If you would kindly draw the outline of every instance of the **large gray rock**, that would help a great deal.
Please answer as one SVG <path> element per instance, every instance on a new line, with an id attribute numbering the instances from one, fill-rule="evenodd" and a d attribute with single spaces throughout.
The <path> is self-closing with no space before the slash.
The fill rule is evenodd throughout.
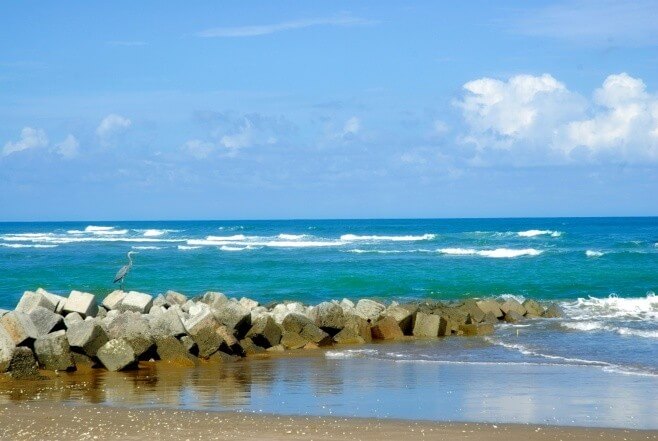
<path id="1" fill-rule="evenodd" d="M 67 299 L 63 309 L 63 313 L 76 312 L 84 317 L 91 316 L 95 316 L 98 309 L 95 297 L 93 294 L 76 291 L 72 291 Z"/>
<path id="2" fill-rule="evenodd" d="M 297 333 L 290 331 L 284 331 L 282 334 L 281 344 L 284 348 L 289 349 L 299 349 L 304 347 L 309 341 Z"/>
<path id="3" fill-rule="evenodd" d="M 523 302 L 523 306 L 526 310 L 526 315 L 529 317 L 540 317 L 544 313 L 544 309 L 536 300 L 528 299 Z"/>
<path id="4" fill-rule="evenodd" d="M 17 311 L 12 311 L 0 318 L 0 325 L 2 325 L 13 342 L 16 346 L 20 345 L 28 341 L 28 340 L 37 338 L 39 334 L 37 329 L 34 325 L 28 314 Z"/>
<path id="5" fill-rule="evenodd" d="M 219 324 L 209 309 L 203 309 L 200 313 L 192 317 L 184 323 L 185 327 L 192 338 L 198 346 L 199 356 L 203 358 L 207 358 L 219 349 L 224 341 L 216 331 L 219 326 Z"/>
<path id="6" fill-rule="evenodd" d="M 252 310 L 259 306 L 259 304 L 257 301 L 244 297 L 243 297 L 239 300 L 239 304 L 251 311 Z"/>
<path id="7" fill-rule="evenodd" d="M 38 288 L 36 291 L 37 294 L 41 294 L 48 298 L 52 303 L 56 305 L 54 312 L 60 314 L 62 314 L 67 298 L 66 297 L 54 294 L 48 292 L 42 288 Z"/>
<path id="8" fill-rule="evenodd" d="M 412 335 L 413 331 L 413 324 L 415 313 L 415 309 L 410 309 L 396 304 L 390 306 L 382 313 L 382 317 L 390 317 L 396 320 L 400 328 L 405 335 Z"/>
<path id="9" fill-rule="evenodd" d="M 126 339 L 121 338 L 110 340 L 97 350 L 97 356 L 101 363 L 110 371 L 116 371 L 124 369 L 135 363 L 137 359 L 132 347 Z"/>
<path id="10" fill-rule="evenodd" d="M 355 308 L 358 313 L 366 318 L 372 322 L 376 321 L 384 310 L 386 309 L 385 305 L 375 301 L 367 299 L 360 299 L 357 303 Z"/>
<path id="11" fill-rule="evenodd" d="M 439 330 L 441 319 L 441 317 L 437 315 L 424 313 L 425 312 L 418 312 L 416 315 L 415 322 L 413 330 L 413 335 L 417 337 L 427 338 L 428 337 L 437 337 L 439 334 Z"/>
<path id="12" fill-rule="evenodd" d="M 27 314 L 31 313 L 34 309 L 38 307 L 42 307 L 54 312 L 56 308 L 57 304 L 55 303 L 41 292 L 25 291 L 23 295 L 16 306 L 15 310 Z"/>
<path id="13" fill-rule="evenodd" d="M 122 302 L 125 297 L 126 297 L 127 293 L 121 290 L 115 290 L 109 294 L 104 298 L 102 302 L 102 306 L 109 310 L 113 310 L 118 309 Z"/>
<path id="14" fill-rule="evenodd" d="M 215 329 L 219 324 L 210 310 L 208 308 L 200 311 L 198 314 L 191 316 L 186 320 L 183 323 L 186 330 L 189 335 L 193 336 L 200 330 L 206 327 L 210 327 Z"/>
<path id="15" fill-rule="evenodd" d="M 458 333 L 460 324 L 460 322 L 454 320 L 447 315 L 440 317 L 439 329 L 438 336 L 449 336 Z"/>
<path id="16" fill-rule="evenodd" d="M 62 371 L 73 370 L 75 365 L 68 341 L 64 329 L 38 338 L 34 342 L 34 351 L 41 366 L 45 369 L 49 370 Z"/>
<path id="17" fill-rule="evenodd" d="M 61 327 L 63 320 L 62 316 L 53 312 L 46 308 L 39 306 L 32 310 L 29 314 L 31 320 L 37 330 L 38 336 L 46 335 L 56 328 Z"/>
<path id="18" fill-rule="evenodd" d="M 391 340 L 400 339 L 404 336 L 402 331 L 397 322 L 394 318 L 389 316 L 390 317 L 384 317 L 380 319 L 372 326 L 371 330 L 373 339 L 382 340 Z"/>
<path id="19" fill-rule="evenodd" d="M 284 330 L 289 332 L 296 333 L 308 341 L 321 345 L 325 345 L 331 343 L 332 340 L 330 336 L 311 321 L 308 317 L 295 313 L 291 313 L 286 316 L 282 324 Z"/>
<path id="20" fill-rule="evenodd" d="M 185 304 L 188 300 L 186 296 L 178 292 L 169 290 L 165 294 L 165 298 L 170 305 L 174 305 L 176 304 L 180 306 L 181 305 Z"/>
<path id="21" fill-rule="evenodd" d="M 315 324 L 330 334 L 335 334 L 345 327 L 345 317 L 343 309 L 340 305 L 330 302 L 322 302 L 312 309 L 311 316 L 315 321 Z"/>
<path id="22" fill-rule="evenodd" d="M 212 309 L 214 315 L 217 321 L 231 329 L 234 329 L 238 335 L 244 335 L 249 329 L 251 325 L 251 317 L 250 310 L 246 308 L 238 302 L 229 301 L 221 306 L 222 307 Z"/>
<path id="23" fill-rule="evenodd" d="M 521 314 L 513 310 L 509 310 L 505 315 L 504 318 L 505 322 L 511 323 L 515 323 L 523 320 L 524 318 L 525 317 Z"/>
<path id="24" fill-rule="evenodd" d="M 246 337 L 251 339 L 255 344 L 261 347 L 266 348 L 273 346 L 278 345 L 281 339 L 282 331 L 280 327 L 274 321 L 270 316 L 260 316 L 254 323 L 249 331 L 247 332 Z"/>
<path id="25" fill-rule="evenodd" d="M 485 314 L 490 313 L 494 314 L 498 318 L 503 318 L 503 312 L 500 308 L 500 304 L 494 300 L 490 299 L 488 300 L 481 300 L 476 302 L 477 305 Z"/>
<path id="26" fill-rule="evenodd" d="M 67 329 L 71 327 L 74 323 L 80 322 L 85 320 L 79 314 L 75 312 L 71 312 L 73 313 L 68 313 L 64 318 L 64 324 Z"/>
<path id="27" fill-rule="evenodd" d="M 27 347 L 18 347 L 13 351 L 13 355 L 10 363 L 9 370 L 11 372 L 11 376 L 16 379 L 39 379 L 43 378 L 39 375 L 37 362 L 31 349 Z"/>
<path id="28" fill-rule="evenodd" d="M 0 326 L 0 373 L 6 372 L 9 367 L 13 354 L 14 350 L 16 346 L 12 339 L 2 326 Z"/>
<path id="29" fill-rule="evenodd" d="M 174 310 L 170 309 L 156 316 L 149 321 L 149 325 L 151 329 L 151 334 L 155 336 L 172 336 L 176 337 L 184 335 L 186 331 L 178 313 Z"/>
<path id="30" fill-rule="evenodd" d="M 201 299 L 201 303 L 202 302 L 206 304 L 212 308 L 220 308 L 229 301 L 227 297 L 221 292 L 206 292 Z"/>
<path id="31" fill-rule="evenodd" d="M 99 324 L 94 321 L 83 321 L 79 322 L 73 323 L 66 333 L 69 344 L 72 348 L 76 348 L 82 351 L 87 355 L 91 357 L 95 357 L 99 348 L 109 341 L 109 339 L 104 329 Z"/>
<path id="32" fill-rule="evenodd" d="M 488 323 L 473 323 L 471 324 L 464 324 L 459 326 L 459 330 L 463 332 L 464 335 L 469 336 L 473 336 L 488 335 L 494 333 L 494 328 L 492 324 Z"/>
<path id="33" fill-rule="evenodd" d="M 510 298 L 503 303 L 499 308 L 506 314 L 511 311 L 519 314 L 523 316 L 527 312 L 524 306 L 516 300 L 512 298 Z"/>
<path id="34" fill-rule="evenodd" d="M 478 323 L 483 321 L 486 314 L 477 304 L 476 300 L 468 299 L 458 308 L 462 311 L 468 315 L 473 322 Z"/>
<path id="35" fill-rule="evenodd" d="M 153 303 L 153 298 L 151 295 L 134 291 L 129 291 L 125 296 L 121 302 L 118 306 L 119 311 L 131 311 L 145 314 L 149 312 Z"/>
<path id="36" fill-rule="evenodd" d="M 348 313 L 345 316 L 345 327 L 333 337 L 335 342 L 343 344 L 358 344 L 367 343 L 372 340 L 372 336 L 370 323 L 360 315 Z"/>
<path id="37" fill-rule="evenodd" d="M 563 316 L 563 313 L 560 307 L 555 303 L 551 303 L 542 314 L 542 317 L 547 318 L 558 318 Z"/>
<path id="38" fill-rule="evenodd" d="M 109 339 L 118 339 L 123 338 L 130 344 L 136 356 L 139 357 L 152 347 L 154 343 L 151 333 L 149 325 L 142 317 L 139 313 L 133 312 L 125 312 L 114 319 L 107 327 L 107 331 Z"/>
<path id="39" fill-rule="evenodd" d="M 193 360 L 188 350 L 183 343 L 173 336 L 158 336 L 155 340 L 157 353 L 159 358 L 164 361 L 177 362 L 182 362 L 185 364 Z"/>

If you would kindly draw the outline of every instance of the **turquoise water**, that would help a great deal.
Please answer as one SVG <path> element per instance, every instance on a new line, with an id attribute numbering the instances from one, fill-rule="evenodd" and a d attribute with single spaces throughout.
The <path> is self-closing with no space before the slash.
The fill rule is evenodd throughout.
<path id="1" fill-rule="evenodd" d="M 41 286 L 55 292 L 82 289 L 101 294 L 111 291 L 113 275 L 126 261 L 125 254 L 131 250 L 137 251 L 134 268 L 127 280 L 126 288 L 155 293 L 173 289 L 189 294 L 197 294 L 209 289 L 220 290 L 234 296 L 251 296 L 263 302 L 290 299 L 312 302 L 341 297 L 418 298 L 441 299 L 509 294 L 546 299 L 571 299 L 590 296 L 640 297 L 658 289 L 658 218 L 557 218 L 549 219 L 382 220 L 181 222 L 41 223 L 0 223 L 0 307 L 12 307 L 23 291 Z"/>

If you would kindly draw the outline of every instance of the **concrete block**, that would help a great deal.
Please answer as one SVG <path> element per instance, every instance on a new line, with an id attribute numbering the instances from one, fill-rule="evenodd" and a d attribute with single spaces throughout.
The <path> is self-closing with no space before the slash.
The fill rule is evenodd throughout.
<path id="1" fill-rule="evenodd" d="M 64 329 L 38 338 L 34 342 L 34 351 L 41 366 L 45 369 L 59 371 L 67 371 L 75 369 L 75 365 L 68 341 Z"/>
<path id="2" fill-rule="evenodd" d="M 118 307 L 119 310 L 124 312 L 129 311 L 137 312 L 145 314 L 149 312 L 153 302 L 153 298 L 151 295 L 134 291 L 129 291 L 125 296 Z"/>
<path id="3" fill-rule="evenodd" d="M 36 339 L 39 335 L 37 328 L 34 325 L 28 314 L 17 311 L 12 311 L 0 318 L 0 325 L 2 325 L 13 342 L 16 346 L 20 345 L 32 339 Z"/>
<path id="4" fill-rule="evenodd" d="M 92 316 L 92 317 L 96 315 L 98 309 L 95 297 L 93 294 L 76 291 L 72 291 L 67 299 L 63 309 L 63 313 L 75 312 L 79 313 L 83 317 Z"/>
<path id="5" fill-rule="evenodd" d="M 126 368 L 135 363 L 137 359 L 132 347 L 126 339 L 121 338 L 110 340 L 97 350 L 97 356 L 101 363 L 110 371 L 118 371 Z"/>
<path id="6" fill-rule="evenodd" d="M 87 355 L 91 357 L 95 357 L 99 348 L 109 341 L 109 339 L 104 329 L 99 324 L 94 321 L 83 321 L 79 322 L 73 323 L 66 333 L 69 344 L 72 348 L 76 348 L 82 351 Z"/>

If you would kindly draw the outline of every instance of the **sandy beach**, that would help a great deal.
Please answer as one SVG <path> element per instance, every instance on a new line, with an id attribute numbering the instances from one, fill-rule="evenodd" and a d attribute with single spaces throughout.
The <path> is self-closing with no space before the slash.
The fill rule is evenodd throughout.
<path id="1" fill-rule="evenodd" d="M 297 417 L 236 413 L 187 411 L 181 410 L 113 408 L 92 405 L 74 406 L 58 403 L 23 403 L 3 406 L 0 410 L 0 438 L 15 440 L 139 440 L 148 438 L 162 440 L 226 440 L 243 439 L 266 440 L 352 440 L 407 439 L 438 439 L 467 440 L 478 439 L 514 441 L 531 439 L 536 440 L 658 440 L 658 431 L 646 431 L 529 425 L 503 425 L 468 423 L 438 423 L 395 420 L 339 418 L 329 417 Z"/>

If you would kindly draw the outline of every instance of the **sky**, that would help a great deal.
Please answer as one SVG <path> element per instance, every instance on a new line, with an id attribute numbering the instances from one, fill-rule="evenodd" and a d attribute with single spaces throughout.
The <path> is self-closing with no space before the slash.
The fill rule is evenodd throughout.
<path id="1" fill-rule="evenodd" d="M 321 1 L 179 2 L 43 2 L 29 1 L 0 3 L 0 187 L 0 221 L 327 218 L 598 216 L 658 215 L 658 1 L 464 2 Z"/>

